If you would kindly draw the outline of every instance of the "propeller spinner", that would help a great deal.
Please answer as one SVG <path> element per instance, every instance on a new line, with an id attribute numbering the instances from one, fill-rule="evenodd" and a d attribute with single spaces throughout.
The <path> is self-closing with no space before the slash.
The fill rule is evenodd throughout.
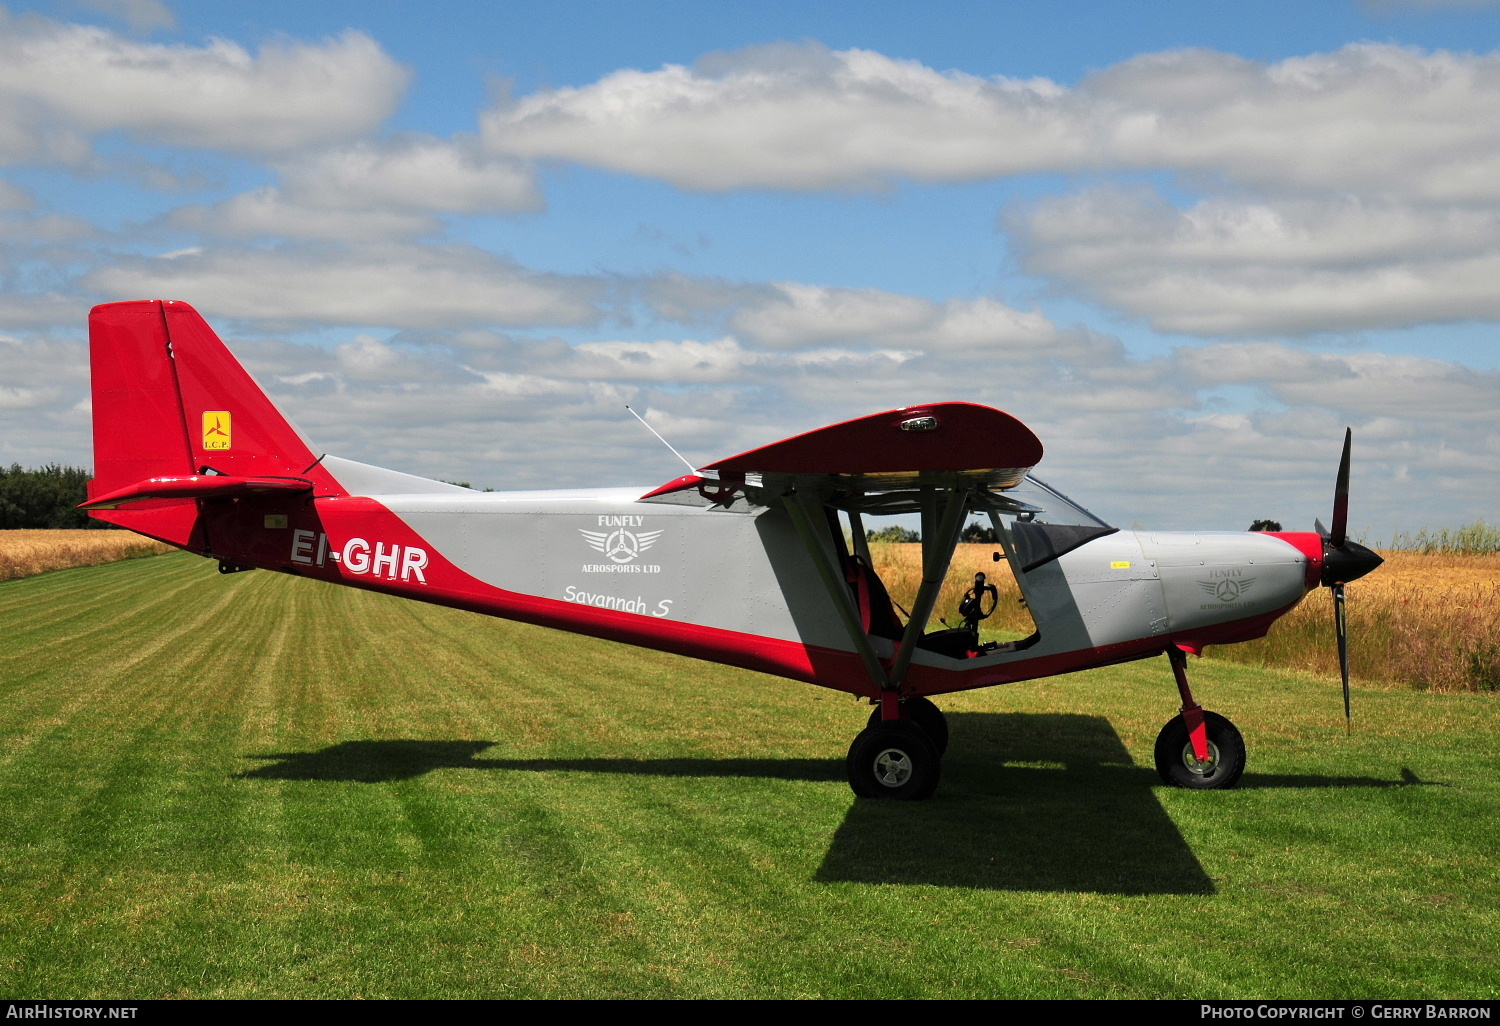
<path id="1" fill-rule="evenodd" d="M 1369 548 L 1347 539 L 1348 496 L 1352 439 L 1352 429 L 1347 428 L 1336 482 L 1332 531 L 1326 529 L 1320 521 L 1315 521 L 1316 530 L 1323 538 L 1323 565 L 1321 583 L 1330 588 L 1334 602 L 1335 624 L 1346 718 L 1346 730 L 1352 732 L 1352 722 L 1345 585 L 1366 575 L 1383 563 L 1383 558 Z"/>

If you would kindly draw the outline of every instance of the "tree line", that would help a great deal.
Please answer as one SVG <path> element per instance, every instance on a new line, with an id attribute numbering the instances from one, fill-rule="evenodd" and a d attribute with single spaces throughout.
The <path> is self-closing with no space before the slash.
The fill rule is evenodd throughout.
<path id="1" fill-rule="evenodd" d="M 883 528 L 866 530 L 867 541 L 878 542 L 913 543 L 922 541 L 920 532 L 896 525 L 891 525 Z M 982 526 L 976 523 L 970 523 L 964 529 L 960 537 L 961 542 L 997 544 L 997 539 L 993 528 Z"/>
<path id="2" fill-rule="evenodd" d="M 50 464 L 34 469 L 24 469 L 17 463 L 7 468 L 0 466 L 0 529 L 95 528 L 108 528 L 112 525 L 91 518 L 75 507 L 86 500 L 86 484 L 93 474 L 87 469 Z"/>

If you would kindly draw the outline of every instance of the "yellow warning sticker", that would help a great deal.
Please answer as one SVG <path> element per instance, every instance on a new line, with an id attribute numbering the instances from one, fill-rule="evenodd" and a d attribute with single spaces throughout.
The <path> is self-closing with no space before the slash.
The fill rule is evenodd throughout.
<path id="1" fill-rule="evenodd" d="M 1112 561 L 1110 565 L 1112 569 L 1128 569 L 1132 566 L 1130 561 Z"/>
<path id="2" fill-rule="evenodd" d="M 231 414 L 227 411 L 205 411 L 202 416 L 202 449 L 207 450 L 228 450 L 231 446 Z"/>

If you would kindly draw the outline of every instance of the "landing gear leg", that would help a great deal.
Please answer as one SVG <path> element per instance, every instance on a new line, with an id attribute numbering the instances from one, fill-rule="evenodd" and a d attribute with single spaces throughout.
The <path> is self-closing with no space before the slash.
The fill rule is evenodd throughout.
<path id="1" fill-rule="evenodd" d="M 939 756 L 945 755 L 949 739 L 949 730 L 945 717 L 939 708 L 929 700 L 920 696 L 914 696 L 906 699 L 903 703 L 907 717 L 921 729 L 937 749 Z M 884 711 L 878 705 L 871 713 L 867 726 L 874 727 L 882 721 Z"/>
<path id="2" fill-rule="evenodd" d="M 1173 645 L 1167 652 L 1182 702 L 1181 713 L 1188 735 L 1194 755 L 1201 763 L 1209 758 L 1208 745 L 1202 707 L 1194 701 L 1186 672 L 1187 654 L 1181 649 Z"/>
<path id="3" fill-rule="evenodd" d="M 1168 653 L 1182 700 L 1182 712 L 1163 727 L 1157 739 L 1154 752 L 1156 767 L 1162 780 L 1169 785 L 1195 789 L 1223 789 L 1233 787 L 1241 777 L 1245 764 L 1245 748 L 1243 738 L 1231 722 L 1219 714 L 1203 710 L 1194 700 L 1186 675 L 1186 653 L 1174 646 Z"/>

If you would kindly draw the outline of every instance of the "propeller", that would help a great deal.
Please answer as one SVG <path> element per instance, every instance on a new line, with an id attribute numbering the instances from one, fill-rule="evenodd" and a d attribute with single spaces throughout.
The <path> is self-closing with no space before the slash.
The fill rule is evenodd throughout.
<path id="1" fill-rule="evenodd" d="M 1366 547 L 1347 539 L 1348 498 L 1352 437 L 1352 429 L 1347 428 L 1335 486 L 1332 530 L 1326 529 L 1320 520 L 1315 520 L 1315 528 L 1323 540 L 1323 565 L 1321 583 L 1330 588 L 1334 602 L 1335 624 L 1346 718 L 1346 731 L 1352 733 L 1352 722 L 1345 585 L 1366 575 L 1383 563 L 1382 557 Z"/>

